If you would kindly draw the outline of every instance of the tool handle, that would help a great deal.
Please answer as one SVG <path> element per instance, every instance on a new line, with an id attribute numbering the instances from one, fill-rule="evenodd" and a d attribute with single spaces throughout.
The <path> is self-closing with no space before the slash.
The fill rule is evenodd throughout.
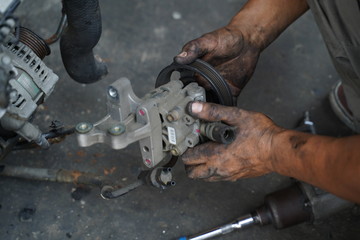
<path id="1" fill-rule="evenodd" d="M 248 214 L 239 218 L 235 221 L 215 228 L 211 230 L 204 233 L 199 234 L 187 237 L 186 236 L 182 237 L 181 237 L 177 240 L 203 240 L 212 238 L 217 236 L 226 234 L 231 232 L 235 230 L 236 229 L 241 229 L 254 225 L 258 223 L 254 217 L 250 214 Z"/>

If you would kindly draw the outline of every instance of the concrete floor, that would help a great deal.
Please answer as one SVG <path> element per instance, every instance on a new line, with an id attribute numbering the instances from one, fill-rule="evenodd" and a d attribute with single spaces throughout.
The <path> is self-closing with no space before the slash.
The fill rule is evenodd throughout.
<path id="1" fill-rule="evenodd" d="M 231 220 L 254 209 L 261 204 L 265 195 L 290 184 L 290 179 L 275 174 L 233 182 L 209 183 L 187 179 L 181 162 L 175 167 L 176 187 L 163 191 L 150 187 L 142 187 L 121 198 L 109 201 L 100 198 L 98 188 L 83 192 L 81 200 L 74 200 L 71 193 L 75 185 L 2 178 L 0 182 L 0 239 L 168 239 L 174 239 L 185 234 L 196 233 Z M 131 80 L 137 94 L 141 96 L 153 88 L 156 77 L 160 70 L 169 64 L 185 42 L 226 24 L 243 4 L 243 0 L 203 0 L 163 1 L 159 0 L 119 1 L 102 0 L 103 34 L 95 52 L 104 58 L 108 64 L 109 74 L 105 79 L 97 83 L 85 86 L 72 81 L 66 73 L 61 62 L 58 44 L 51 46 L 52 54 L 44 60 L 59 76 L 60 80 L 54 92 L 35 117 L 35 121 L 45 130 L 54 118 L 67 124 L 75 124 L 81 121 L 95 122 L 106 114 L 105 89 L 114 80 L 124 76 Z M 310 110 L 320 134 L 339 136 L 352 133 L 336 119 L 329 106 L 326 95 L 338 77 L 330 61 L 319 32 L 310 11 L 290 27 L 262 55 L 253 78 L 239 98 L 239 106 L 246 109 L 263 112 L 271 116 L 282 127 L 294 128 L 305 110 Z M 115 151 L 104 145 L 97 145 L 83 150 L 77 146 L 75 137 L 71 136 L 61 143 L 46 151 L 38 150 L 12 152 L 4 163 L 36 167 L 75 169 L 101 174 L 114 170 L 109 176 L 125 185 L 133 181 L 139 171 L 140 154 L 136 143 L 121 151 Z M 270 226 L 249 229 L 219 238 L 228 240 L 243 239 L 360 239 L 360 210 L 355 207 L 317 224 L 303 224 L 283 230 L 276 230 Z M 17 13 L 23 24 L 45 38 L 55 31 L 60 15 L 60 0 L 24 1 Z M 31 222 L 19 222 L 19 212 L 24 208 L 36 209 Z"/>

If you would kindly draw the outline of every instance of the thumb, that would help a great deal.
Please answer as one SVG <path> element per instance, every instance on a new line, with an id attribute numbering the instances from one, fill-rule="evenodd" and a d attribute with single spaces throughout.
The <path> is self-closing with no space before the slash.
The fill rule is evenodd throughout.
<path id="1" fill-rule="evenodd" d="M 175 62 L 181 64 L 189 64 L 193 62 L 198 58 L 201 58 L 214 48 L 208 43 L 210 42 L 204 38 L 206 37 L 200 37 L 185 44 L 181 51 L 174 59 Z"/>
<path id="2" fill-rule="evenodd" d="M 242 110 L 238 108 L 219 105 L 218 104 L 210 103 L 199 102 L 195 101 L 197 102 L 190 102 L 188 108 L 190 116 L 191 115 L 195 117 L 199 118 L 203 120 L 214 122 L 218 121 L 222 121 L 227 124 L 232 125 L 236 125 L 236 124 L 239 120 L 240 119 L 242 114 Z"/>

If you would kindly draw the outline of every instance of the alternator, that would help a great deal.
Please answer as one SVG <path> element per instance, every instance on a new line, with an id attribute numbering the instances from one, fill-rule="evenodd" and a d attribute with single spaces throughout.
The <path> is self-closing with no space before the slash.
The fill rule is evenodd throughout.
<path id="1" fill-rule="evenodd" d="M 28 29 L 21 28 L 20 33 L 20 41 L 16 43 L 17 40 L 11 39 L 0 46 L 1 64 L 1 68 L 8 71 L 9 80 L 6 87 L 8 94 L 8 104 L 6 109 L 3 109 L 3 115 L 0 120 L 2 127 L 9 131 L 13 131 L 25 138 L 26 140 L 35 142 L 41 146 L 45 147 L 49 146 L 47 140 L 42 136 L 42 132 L 36 126 L 29 122 L 30 118 L 39 105 L 50 95 L 53 90 L 58 79 L 57 75 L 43 63 L 42 58 L 49 54 L 50 50 L 44 42 Z"/>

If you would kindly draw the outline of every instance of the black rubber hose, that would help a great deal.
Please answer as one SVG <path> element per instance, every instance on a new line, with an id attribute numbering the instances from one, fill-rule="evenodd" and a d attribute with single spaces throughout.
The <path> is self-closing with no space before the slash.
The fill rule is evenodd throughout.
<path id="1" fill-rule="evenodd" d="M 100 9 L 98 0 L 63 0 L 63 7 L 67 17 L 67 22 L 68 24 L 60 40 L 60 49 L 63 62 L 66 69 L 71 78 L 80 83 L 92 83 L 98 81 L 103 76 L 107 74 L 107 67 L 102 61 L 95 58 L 93 53 L 93 49 L 98 42 L 101 35 L 102 30 Z"/>

